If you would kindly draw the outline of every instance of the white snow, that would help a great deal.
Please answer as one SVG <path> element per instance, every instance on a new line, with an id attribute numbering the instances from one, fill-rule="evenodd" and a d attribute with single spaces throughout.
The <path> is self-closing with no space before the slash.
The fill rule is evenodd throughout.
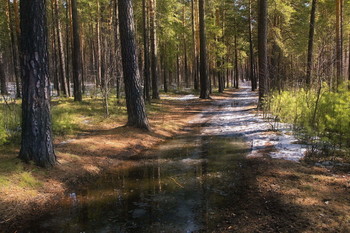
<path id="1" fill-rule="evenodd" d="M 296 144 L 297 140 L 293 135 L 291 131 L 291 125 L 288 124 L 278 123 L 278 129 L 273 131 L 274 123 L 270 122 L 263 118 L 262 113 L 255 113 L 252 111 L 256 108 L 258 101 L 258 97 L 256 93 L 250 91 L 250 87 L 245 84 L 239 91 L 235 93 L 233 99 L 219 100 L 214 101 L 215 105 L 203 113 L 196 119 L 192 123 L 198 123 L 198 121 L 205 122 L 206 125 L 201 132 L 202 135 L 235 135 L 244 137 L 251 144 L 251 153 L 247 156 L 262 156 L 262 150 L 273 158 L 283 159 L 295 161 L 298 161 L 303 158 L 306 151 L 306 145 Z"/>
<path id="2" fill-rule="evenodd" d="M 189 100 L 198 99 L 198 96 L 196 96 L 192 94 L 185 95 L 179 96 L 175 96 L 175 97 L 164 94 L 163 93 L 160 97 L 162 98 L 160 99 L 167 99 L 174 100 L 185 101 Z"/>

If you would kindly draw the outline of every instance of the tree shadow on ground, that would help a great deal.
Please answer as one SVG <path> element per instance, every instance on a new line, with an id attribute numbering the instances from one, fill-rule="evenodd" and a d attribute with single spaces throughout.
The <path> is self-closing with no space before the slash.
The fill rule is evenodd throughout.
<path id="1" fill-rule="evenodd" d="M 242 182 L 237 192 L 239 193 L 237 200 L 229 205 L 223 212 L 225 219 L 220 226 L 215 232 L 304 232 L 349 232 L 350 228 L 350 217 L 349 212 L 350 206 L 350 202 L 347 197 L 348 189 L 343 187 L 343 182 L 329 184 L 315 180 L 314 177 L 322 177 L 322 180 L 333 176 L 327 171 L 305 166 L 291 161 L 277 160 L 266 157 L 247 159 L 243 169 Z M 333 205 L 327 204 L 327 200 L 333 200 Z"/>

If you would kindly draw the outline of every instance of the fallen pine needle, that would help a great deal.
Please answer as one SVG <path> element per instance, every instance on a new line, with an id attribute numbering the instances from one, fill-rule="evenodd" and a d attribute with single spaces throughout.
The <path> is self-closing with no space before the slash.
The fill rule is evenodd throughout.
<path id="1" fill-rule="evenodd" d="M 184 188 L 184 186 L 182 185 L 172 177 L 169 178 L 172 179 L 179 187 Z"/>

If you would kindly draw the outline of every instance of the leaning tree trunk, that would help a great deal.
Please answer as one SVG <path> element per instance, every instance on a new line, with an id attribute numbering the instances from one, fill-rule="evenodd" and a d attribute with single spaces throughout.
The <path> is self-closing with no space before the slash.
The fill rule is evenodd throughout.
<path id="1" fill-rule="evenodd" d="M 74 97 L 74 101 L 82 101 L 82 57 L 81 53 L 80 34 L 80 30 L 78 21 L 78 17 L 77 4 L 76 0 L 71 0 L 72 16 L 72 24 L 73 44 L 72 55 L 73 73 Z"/>
<path id="2" fill-rule="evenodd" d="M 29 1 L 21 1 L 20 13 L 21 21 L 21 50 L 22 58 L 21 62 L 23 86 L 22 113 L 22 139 L 19 157 L 26 162 L 33 161 L 38 165 L 44 167 L 50 167 L 56 164 L 56 160 L 52 140 L 52 131 L 50 113 L 50 87 L 48 65 L 47 36 L 46 11 L 45 0 L 31 0 Z"/>
<path id="3" fill-rule="evenodd" d="M 312 7 L 310 17 L 309 35 L 308 48 L 307 67 L 307 71 L 306 82 L 307 88 L 310 88 L 311 84 L 312 71 L 313 61 L 313 46 L 314 38 L 315 24 L 315 20 L 316 8 L 317 0 L 312 0 Z"/>
<path id="4" fill-rule="evenodd" d="M 207 60 L 206 47 L 206 43 L 205 14 L 205 0 L 199 0 L 199 16 L 200 36 L 200 98 L 205 99 L 211 98 L 209 97 L 210 89 L 210 84 L 208 75 Z"/>
<path id="5" fill-rule="evenodd" d="M 135 33 L 135 29 L 133 15 L 132 0 L 118 0 L 119 26 L 121 42 L 121 47 L 123 70 L 125 87 L 126 101 L 128 117 L 128 121 L 127 125 L 145 129 L 149 130 L 149 125 L 148 120 L 145 109 L 145 105 L 144 100 L 142 94 L 142 90 L 140 82 L 140 75 L 139 71 L 136 47 Z"/>
<path id="6" fill-rule="evenodd" d="M 259 68 L 259 104 L 261 105 L 266 92 L 267 85 L 266 85 L 268 77 L 268 71 L 267 50 L 267 25 L 268 5 L 267 0 L 259 0 L 259 10 L 258 31 L 258 46 Z"/>

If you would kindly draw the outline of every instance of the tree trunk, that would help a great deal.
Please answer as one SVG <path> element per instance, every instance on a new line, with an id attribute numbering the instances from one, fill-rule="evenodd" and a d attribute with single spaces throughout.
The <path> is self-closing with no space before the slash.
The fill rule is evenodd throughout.
<path id="1" fill-rule="evenodd" d="M 150 61 L 149 46 L 149 42 L 148 35 L 149 37 L 148 24 L 148 9 L 147 5 L 146 0 L 142 0 L 143 8 L 143 12 L 142 10 L 143 16 L 143 35 L 144 55 L 144 97 L 146 101 L 150 103 L 151 102 L 150 91 Z"/>
<path id="2" fill-rule="evenodd" d="M 72 18 L 72 23 L 73 45 L 72 54 L 73 74 L 74 96 L 74 101 L 82 101 L 82 57 L 81 52 L 80 35 L 80 31 L 78 19 L 77 3 L 76 1 L 78 0 L 71 0 Z"/>
<path id="3" fill-rule="evenodd" d="M 208 69 L 206 49 L 206 38 L 205 17 L 205 0 L 199 0 L 199 17 L 200 37 L 200 98 L 204 99 L 208 99 L 211 97 L 209 96 L 210 90 L 210 84 L 208 74 Z"/>
<path id="4" fill-rule="evenodd" d="M 350 90 L 350 32 L 349 34 L 349 44 L 348 59 L 348 87 Z"/>
<path id="5" fill-rule="evenodd" d="M 58 68 L 57 49 L 57 39 L 55 23 L 54 6 L 54 2 L 55 1 L 51 0 L 51 9 L 52 9 L 51 13 L 51 17 L 53 20 L 53 25 L 54 26 L 50 27 L 52 35 L 51 45 L 51 49 L 52 53 L 50 58 L 52 62 L 51 64 L 52 66 L 50 67 L 49 65 L 49 70 L 51 71 L 50 76 L 53 77 L 54 89 L 55 90 L 57 91 L 57 96 L 60 96 L 60 88 L 58 76 L 59 76 L 58 73 L 59 69 Z"/>
<path id="6" fill-rule="evenodd" d="M 237 39 L 237 32 L 236 30 L 234 38 L 235 54 L 235 73 L 234 84 L 234 88 L 238 89 L 239 87 L 239 71 L 238 60 L 238 56 Z"/>
<path id="7" fill-rule="evenodd" d="M 252 91 L 255 91 L 257 88 L 257 80 L 254 71 L 254 53 L 252 35 L 252 11 L 251 0 L 249 0 L 249 50 L 250 54 L 249 59 L 249 68 L 250 68 L 249 72 L 251 83 Z"/>
<path id="8" fill-rule="evenodd" d="M 167 77 L 169 73 L 168 71 L 166 62 L 164 62 L 164 92 L 167 93 L 168 91 L 168 77 Z"/>
<path id="9" fill-rule="evenodd" d="M 102 82 L 102 63 L 101 44 L 101 39 L 100 16 L 100 11 L 99 0 L 96 0 L 97 8 L 97 12 L 96 19 L 97 17 L 96 24 L 96 29 L 97 47 L 97 76 L 96 83 L 97 87 L 100 87 Z"/>
<path id="10" fill-rule="evenodd" d="M 14 69 L 14 73 L 16 85 L 16 97 L 19 98 L 21 97 L 20 86 L 19 82 L 20 76 L 20 69 L 18 48 L 18 44 L 15 30 L 14 26 L 13 17 L 11 9 L 11 2 L 12 1 L 8 0 L 7 4 L 8 8 L 8 13 L 9 27 L 11 42 L 12 60 Z M 7 88 L 6 85 L 4 88 L 8 89 Z M 7 91 L 8 90 L 4 91 L 7 92 Z"/>
<path id="11" fill-rule="evenodd" d="M 268 0 L 259 0 L 259 8 L 258 29 L 258 53 L 259 59 L 259 105 L 262 105 L 262 102 L 267 91 L 266 89 L 266 85 L 268 77 L 268 70 L 267 49 L 267 26 L 268 4 Z"/>
<path id="12" fill-rule="evenodd" d="M 225 86 L 223 82 L 222 73 L 220 70 L 220 67 L 221 65 L 219 60 L 217 60 L 217 70 L 218 86 L 218 91 L 219 93 L 223 93 L 224 91 L 224 86 Z"/>
<path id="13" fill-rule="evenodd" d="M 157 46 L 156 25 L 156 17 L 155 13 L 156 7 L 156 0 L 149 0 L 150 18 L 150 35 L 151 61 L 151 65 L 152 85 L 152 99 L 160 99 L 159 95 L 158 78 L 158 73 L 157 66 L 158 62 L 157 55 Z"/>
<path id="14" fill-rule="evenodd" d="M 14 14 L 14 20 L 15 26 L 14 24 L 16 35 L 16 46 L 15 44 L 18 55 L 18 61 L 17 65 L 18 71 L 18 75 L 15 80 L 16 84 L 16 97 L 19 98 L 21 97 L 21 82 L 20 78 L 21 76 L 21 72 L 20 65 L 21 55 L 18 51 L 19 51 L 20 43 L 20 30 L 19 13 L 18 4 L 17 0 L 13 0 Z"/>
<path id="15" fill-rule="evenodd" d="M 22 71 L 23 89 L 22 112 L 22 139 L 19 157 L 26 162 L 33 161 L 38 165 L 44 167 L 50 167 L 55 165 L 56 161 L 53 145 L 50 111 L 50 96 L 48 62 L 47 39 L 46 11 L 45 0 L 33 0 L 29 1 L 21 1 L 20 13 L 21 19 L 21 49 L 22 59 L 21 63 Z"/>
<path id="16" fill-rule="evenodd" d="M 66 17 L 66 41 L 66 65 L 66 72 L 67 74 L 66 79 L 68 90 L 68 95 L 71 96 L 71 87 L 70 83 L 71 71 L 71 61 L 72 41 L 72 28 L 71 23 L 72 19 L 71 14 L 71 6 L 70 1 L 67 0 L 66 3 L 66 13 L 65 11 Z"/>
<path id="17" fill-rule="evenodd" d="M 177 46 L 176 61 L 176 79 L 177 89 L 181 88 L 180 87 L 180 75 L 181 77 L 180 66 L 179 51 L 179 45 Z"/>
<path id="18" fill-rule="evenodd" d="M 149 126 L 148 119 L 146 115 L 145 106 L 144 100 L 142 96 L 142 89 L 140 83 L 140 75 L 139 71 L 136 47 L 134 19 L 132 3 L 132 0 L 118 0 L 118 6 L 121 44 L 122 59 L 124 79 L 125 87 L 126 101 L 128 116 L 128 121 L 127 125 L 145 129 L 149 130 Z"/>
<path id="19" fill-rule="evenodd" d="M 119 22 L 118 7 L 117 0 L 113 0 L 114 8 L 114 37 L 115 55 L 116 75 L 116 97 L 119 101 L 120 97 L 120 83 L 122 75 L 122 66 L 120 58 L 121 56 L 120 40 L 119 27 Z"/>
<path id="20" fill-rule="evenodd" d="M 309 35 L 308 48 L 307 67 L 307 71 L 306 82 L 307 88 L 310 88 L 311 84 L 312 71 L 313 61 L 313 43 L 314 39 L 315 23 L 316 8 L 317 4 L 317 0 L 312 0 L 312 7 L 310 17 Z"/>
<path id="21" fill-rule="evenodd" d="M 221 55 L 217 53 L 216 56 L 216 74 L 218 81 L 218 92 L 223 94 L 225 86 L 224 81 L 223 73 L 221 69 L 222 63 L 222 59 Z M 216 21 L 215 23 L 217 27 L 220 27 L 220 13 L 219 9 L 216 9 L 215 15 Z M 221 40 L 221 35 L 216 35 L 215 40 L 218 45 Z M 215 77 L 214 80 L 214 86 L 216 85 L 215 82 Z M 224 32 L 223 28 L 222 27 L 222 32 Z"/>
<path id="22" fill-rule="evenodd" d="M 341 5 L 342 0 L 336 0 L 336 75 L 337 79 L 336 86 L 338 88 L 342 80 L 342 35 L 342 29 L 341 31 L 342 26 L 342 22 L 341 18 L 342 14 L 342 3 Z"/>
<path id="23" fill-rule="evenodd" d="M 58 1 L 54 0 L 55 20 L 56 32 L 57 36 L 57 40 L 59 63 L 59 72 L 61 85 L 61 89 L 63 93 L 65 96 L 69 96 L 68 90 L 68 86 L 66 81 L 67 79 L 66 67 L 65 60 L 63 42 L 61 28 L 61 24 L 59 16 L 59 8 Z"/>
<path id="24" fill-rule="evenodd" d="M 197 18 L 195 14 L 195 0 L 192 0 L 191 3 L 191 12 L 192 30 L 192 34 L 193 52 L 193 71 L 193 75 L 194 89 L 197 90 L 199 89 L 198 78 L 198 66 L 197 62 L 198 58 L 197 52 L 196 27 L 196 21 L 195 19 Z"/>
<path id="25" fill-rule="evenodd" d="M 184 62 L 184 71 L 185 85 L 187 89 L 189 86 L 189 82 L 188 67 L 187 49 L 186 34 L 184 30 L 183 33 L 183 46 Z M 185 2 L 183 5 L 183 10 L 182 25 L 184 29 L 186 28 L 185 17 Z"/>
<path id="26" fill-rule="evenodd" d="M 1 50 L 0 52 L 0 92 L 2 95 L 6 95 L 8 94 L 6 78 L 4 67 L 3 58 L 3 54 Z"/>

